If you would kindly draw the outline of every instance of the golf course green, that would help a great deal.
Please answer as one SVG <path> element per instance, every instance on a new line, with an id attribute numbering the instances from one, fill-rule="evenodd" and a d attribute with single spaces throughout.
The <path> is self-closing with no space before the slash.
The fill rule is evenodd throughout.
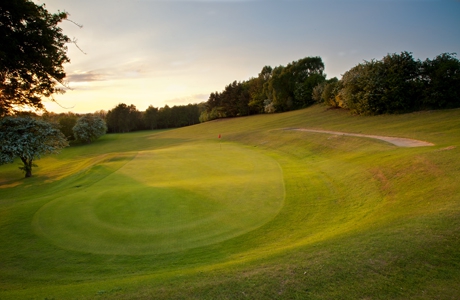
<path id="1" fill-rule="evenodd" d="M 225 119 L 177 129 L 106 135 L 91 144 L 72 145 L 58 154 L 37 160 L 33 178 L 24 179 L 17 163 L 0 166 L 0 299 L 456 299 L 460 293 L 460 110 L 429 111 L 400 115 L 354 116 L 343 110 L 331 110 L 318 104 L 307 109 L 285 113 Z M 366 136 L 382 136 L 427 141 L 419 147 L 401 147 L 386 141 Z"/>
<path id="2" fill-rule="evenodd" d="M 225 151 L 217 151 L 215 144 L 207 143 L 187 144 L 166 149 L 142 151 L 128 155 L 112 155 L 91 168 L 85 178 L 90 184 L 78 186 L 72 194 L 58 197 L 41 208 L 34 217 L 34 227 L 37 233 L 56 245 L 66 249 L 91 253 L 137 255 L 180 251 L 226 240 L 257 228 L 276 216 L 282 206 L 284 198 L 284 189 L 281 170 L 276 161 L 251 150 L 233 145 L 225 145 Z M 91 181 L 92 172 L 99 175 L 106 173 L 102 178 Z"/>

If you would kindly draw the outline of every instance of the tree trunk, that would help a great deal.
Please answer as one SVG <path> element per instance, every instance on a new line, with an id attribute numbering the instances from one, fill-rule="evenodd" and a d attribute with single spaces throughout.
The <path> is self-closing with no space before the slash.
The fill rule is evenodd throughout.
<path id="1" fill-rule="evenodd" d="M 21 159 L 24 165 L 24 167 L 20 169 L 23 169 L 25 173 L 25 178 L 33 177 L 32 176 L 32 158 L 29 162 L 26 158 L 21 157 Z"/>

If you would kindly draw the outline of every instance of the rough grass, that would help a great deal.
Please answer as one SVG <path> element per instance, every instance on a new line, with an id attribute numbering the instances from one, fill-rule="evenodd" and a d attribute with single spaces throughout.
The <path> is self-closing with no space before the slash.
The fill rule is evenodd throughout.
<path id="1" fill-rule="evenodd" d="M 309 299 L 455 299 L 460 293 L 460 183 L 460 110 L 454 110 L 374 117 L 355 117 L 343 111 L 316 106 L 309 109 L 287 113 L 216 121 L 171 131 L 108 135 L 94 144 L 65 149 L 62 154 L 40 160 L 34 177 L 24 181 L 15 165 L 0 166 L 0 299 L 146 299 L 259 299 L 264 298 Z M 433 142 L 435 147 L 400 148 L 378 140 L 283 130 L 291 127 L 299 127 L 411 138 Z M 159 242 L 152 243 L 148 231 L 159 227 L 167 241 L 170 233 L 178 242 L 170 247 Z M 120 242 L 121 236 L 103 228 L 115 226 L 117 230 L 138 235 Z M 249 204 L 244 201 L 229 209 L 229 202 L 242 197 L 251 199 Z M 198 227 L 212 215 L 219 216 L 211 226 Z M 153 194 L 169 200 L 165 203 L 147 201 Z M 154 210 L 165 212 L 158 220 L 150 219 Z M 188 231 L 191 236 L 181 234 L 188 225 L 201 229 Z M 220 231 L 239 225 L 240 229 L 227 234 Z M 221 224 L 219 214 L 227 215 L 231 219 Z M 283 203 L 279 202 L 279 191 L 285 191 Z M 173 222 L 180 222 L 180 229 L 174 232 Z M 195 240 L 202 233 L 204 243 Z M 170 216 L 184 215 L 184 220 Z"/>

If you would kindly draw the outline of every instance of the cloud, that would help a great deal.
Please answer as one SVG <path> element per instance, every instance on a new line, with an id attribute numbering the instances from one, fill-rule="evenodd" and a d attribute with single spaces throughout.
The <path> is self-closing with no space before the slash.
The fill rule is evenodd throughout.
<path id="1" fill-rule="evenodd" d="M 106 76 L 103 74 L 99 73 L 95 73 L 90 71 L 91 72 L 77 73 L 71 74 L 67 76 L 68 81 L 72 83 L 73 82 L 85 82 L 102 81 L 106 80 Z"/>
<path id="2" fill-rule="evenodd" d="M 116 65 L 111 67 L 88 71 L 87 72 L 75 71 L 72 73 L 67 75 L 67 79 L 70 83 L 93 82 L 123 79 L 136 78 L 146 73 L 143 67 L 140 63 L 134 62 L 129 62 L 124 64 Z"/>
<path id="3" fill-rule="evenodd" d="M 167 103 L 175 104 L 179 105 L 183 105 L 199 103 L 207 101 L 209 97 L 209 94 L 197 94 L 193 95 L 185 97 L 181 97 L 168 100 L 164 101 Z"/>
<path id="4" fill-rule="evenodd" d="M 336 54 L 340 57 L 342 57 L 351 55 L 355 55 L 359 53 L 359 51 L 355 49 L 351 49 L 353 50 L 343 51 L 341 51 Z"/>

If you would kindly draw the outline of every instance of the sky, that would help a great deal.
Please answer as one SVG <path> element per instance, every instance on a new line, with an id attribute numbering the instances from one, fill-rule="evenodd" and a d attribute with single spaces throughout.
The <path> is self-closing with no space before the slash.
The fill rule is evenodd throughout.
<path id="1" fill-rule="evenodd" d="M 220 92 L 233 81 L 244 81 L 257 76 L 265 65 L 274 67 L 312 56 L 320 56 L 324 62 L 327 78 L 340 78 L 346 71 L 365 60 L 380 59 L 389 53 L 412 52 L 415 59 L 433 58 L 442 53 L 460 53 L 460 0 L 237 0 L 33 0 L 38 4 L 44 4 L 50 12 L 67 11 L 71 21 L 65 21 L 59 25 L 68 37 L 77 42 L 78 47 L 69 43 L 67 53 L 72 62 L 65 64 L 69 89 L 62 95 L 54 95 L 56 102 L 44 99 L 45 109 L 58 113 L 62 112 L 89 113 L 101 110 L 110 110 L 120 103 L 133 104 L 142 112 L 149 106 L 160 107 L 206 102 L 211 92 Z M 71 22 L 82 24 L 82 29 Z"/>

